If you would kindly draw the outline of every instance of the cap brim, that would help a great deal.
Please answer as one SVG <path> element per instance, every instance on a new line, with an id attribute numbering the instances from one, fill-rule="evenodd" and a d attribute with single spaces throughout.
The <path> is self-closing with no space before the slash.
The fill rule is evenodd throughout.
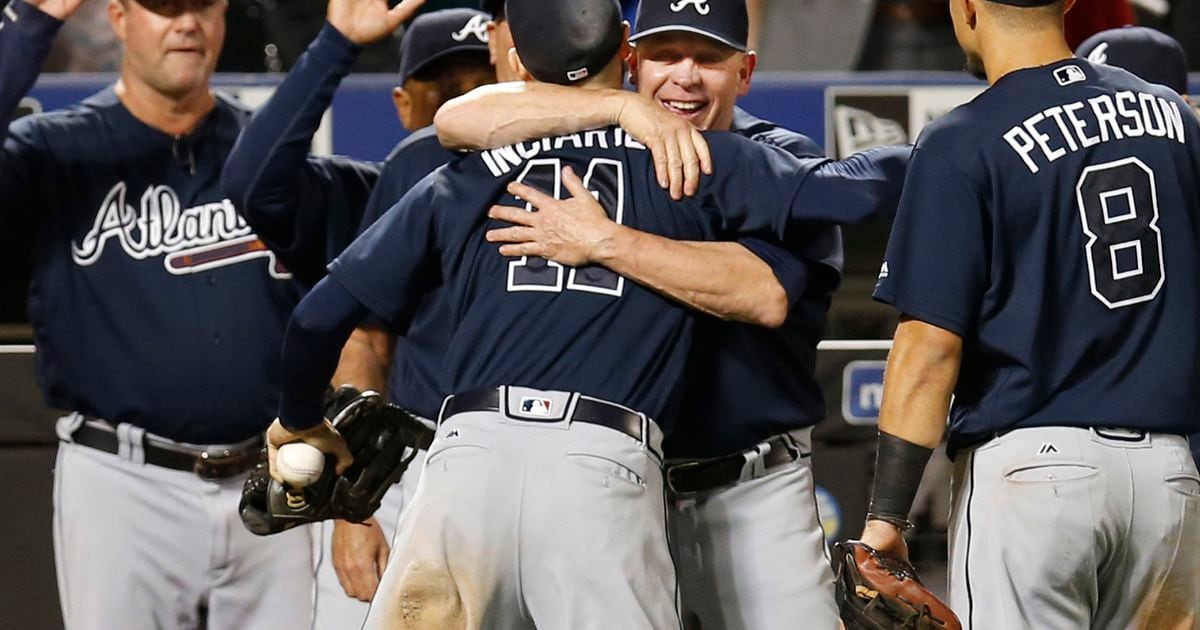
<path id="1" fill-rule="evenodd" d="M 412 76 L 436 61 L 452 54 L 467 52 L 477 52 L 487 56 L 490 52 L 488 47 L 485 43 L 481 45 L 473 44 L 471 45 L 462 45 L 450 48 L 440 51 L 436 54 L 424 59 L 418 64 L 408 69 L 407 73 L 402 75 L 400 79 L 402 83 Z"/>
<path id="2" fill-rule="evenodd" d="M 632 43 L 642 38 L 656 34 L 671 32 L 687 32 L 706 37 L 730 47 L 740 52 L 748 52 L 748 46 L 736 42 L 717 34 L 705 30 L 690 26 L 684 25 L 666 25 L 648 29 L 634 34 L 628 39 Z"/>

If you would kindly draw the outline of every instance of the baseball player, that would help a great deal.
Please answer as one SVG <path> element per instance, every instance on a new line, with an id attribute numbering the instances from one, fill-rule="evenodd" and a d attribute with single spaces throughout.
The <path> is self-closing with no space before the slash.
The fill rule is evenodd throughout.
<path id="1" fill-rule="evenodd" d="M 956 464 L 951 522 L 950 603 L 969 628 L 1193 628 L 1200 613 L 1200 482 L 1184 436 L 1197 431 L 1200 281 L 1197 277 L 1200 127 L 1177 93 L 1114 68 L 1073 57 L 1062 33 L 1063 12 L 1073 3 L 1042 0 L 951 0 L 952 17 L 969 66 L 991 85 L 982 95 L 931 124 L 918 140 L 875 296 L 903 313 L 887 366 L 874 490 L 863 541 L 886 553 L 906 554 L 901 533 L 927 457 L 943 436 L 949 410 L 948 452 Z"/>
<path id="2" fill-rule="evenodd" d="M 18 102 L 34 82 L 56 31 L 80 7 L 81 0 L 17 0 L 0 9 L 0 115 L 7 131 L 0 154 L 0 188 L 4 214 L 22 212 L 37 220 L 30 313 L 38 349 L 39 381 L 48 404 L 71 412 L 57 423 L 61 441 L 55 473 L 54 539 L 59 590 L 67 629 L 307 627 L 311 619 L 311 549 L 308 532 L 300 530 L 259 541 L 241 526 L 236 510 L 245 474 L 255 464 L 265 423 L 278 399 L 279 348 L 286 320 L 302 291 L 217 187 L 220 169 L 248 113 L 208 87 L 224 39 L 225 0 L 115 0 L 107 5 L 115 32 L 124 45 L 120 77 L 116 84 L 67 109 L 8 122 Z"/>
<path id="3" fill-rule="evenodd" d="M 505 12 L 505 0 L 481 0 L 479 5 L 482 10 L 490 15 L 491 19 L 487 23 L 489 58 L 496 72 L 496 78 L 498 82 L 510 82 L 519 80 L 513 73 L 511 67 L 507 62 L 508 52 L 513 46 L 511 32 L 508 25 Z"/>
<path id="4" fill-rule="evenodd" d="M 803 160 L 730 134 L 711 137 L 714 158 L 727 168 L 704 181 L 694 200 L 675 206 L 656 184 L 647 151 L 616 127 L 481 152 L 445 166 L 423 181 L 344 253 L 296 311 L 283 354 L 290 371 L 279 422 L 268 433 L 273 445 L 302 438 L 332 452 L 336 441 L 310 395 L 313 386 L 329 378 L 337 348 L 355 322 L 369 311 L 387 319 L 404 314 L 428 287 L 442 283 L 450 298 L 456 325 L 443 368 L 444 389 L 450 392 L 415 500 L 402 517 L 394 553 L 368 616 L 367 627 L 533 627 L 677 627 L 673 571 L 667 546 L 659 470 L 661 433 L 672 429 L 671 413 L 691 334 L 690 312 L 601 267 L 571 268 L 534 258 L 503 258 L 484 239 L 485 230 L 499 226 L 484 213 L 515 178 L 556 194 L 565 186 L 578 196 L 590 185 L 621 223 L 692 240 L 753 231 L 778 237 L 802 228 L 800 221 L 827 220 L 834 211 L 829 199 L 851 187 L 860 192 L 850 212 L 870 214 L 895 194 L 908 152 L 888 149 L 856 160 L 854 166 L 818 159 Z M 605 89 L 620 85 L 623 39 L 615 4 L 607 0 L 544 2 L 510 0 L 506 6 L 517 52 L 511 58 L 523 76 Z M 521 197 L 540 204 L 540 192 L 523 189 Z M 868 169 L 873 175 L 853 178 L 856 168 Z M 785 209 L 761 201 L 784 200 Z"/>
<path id="5" fill-rule="evenodd" d="M 694 615 L 703 628 L 790 628 L 802 617 L 815 628 L 836 628 L 838 621 L 825 543 L 815 504 L 810 462 L 812 426 L 824 418 L 824 401 L 813 372 L 817 344 L 840 272 L 841 242 L 836 226 L 816 230 L 788 245 L 805 277 L 803 293 L 774 312 L 760 307 L 772 304 L 769 292 L 725 261 L 730 243 L 677 243 L 617 228 L 596 205 L 586 230 L 566 212 L 569 201 L 538 206 L 541 226 L 521 234 L 521 244 L 503 247 L 502 253 L 543 255 L 563 264 L 574 258 L 604 265 L 697 308 L 749 324 L 700 319 L 681 409 L 688 429 L 675 433 L 664 445 L 668 461 L 669 519 L 685 614 Z M 721 2 L 685 7 L 667 0 L 642 0 L 634 37 L 635 49 L 630 58 L 633 83 L 664 110 L 704 129 L 726 129 L 799 155 L 820 155 L 820 149 L 808 138 L 754 118 L 734 106 L 736 98 L 748 90 L 757 57 L 746 49 L 746 5 L 742 2 Z M 515 141 L 514 133 L 572 132 L 602 121 L 612 100 L 584 90 L 532 83 L 519 93 L 486 89 L 446 106 L 439 114 L 439 134 L 455 142 L 479 143 L 491 112 L 505 112 L 504 138 Z M 535 99 L 543 118 L 513 123 L 514 113 Z M 613 244 L 602 253 L 591 246 L 599 241 Z M 595 120 L 581 120 L 575 112 L 594 112 Z M 740 311 L 740 304 L 759 306 L 759 311 Z M 495 217 L 523 222 L 521 215 Z"/>
<path id="6" fill-rule="evenodd" d="M 286 261 L 304 268 L 322 265 L 325 252 L 298 250 L 289 243 L 326 243 L 339 237 L 320 233 L 363 216 L 362 225 L 367 227 L 419 180 L 454 156 L 440 145 L 430 126 L 435 110 L 446 100 L 492 80 L 493 70 L 488 60 L 486 13 L 468 9 L 453 9 L 422 14 L 406 30 L 402 44 L 399 85 L 391 92 L 402 124 L 414 133 L 398 145 L 385 161 L 367 200 L 357 193 L 363 189 L 358 179 L 347 180 L 329 168 L 329 161 L 308 155 L 311 139 L 342 78 L 348 73 L 360 47 L 386 35 L 400 23 L 378 19 L 387 11 L 385 1 L 333 0 L 328 7 L 329 21 L 270 99 L 247 124 L 227 161 L 223 181 L 225 193 L 238 201 L 251 225 L 262 225 L 261 236 L 280 250 Z M 436 370 L 450 333 L 446 306 L 432 295 L 400 339 L 382 326 L 364 326 L 352 336 L 333 382 L 386 392 L 392 402 L 434 419 L 445 395 L 436 386 Z M 418 461 L 384 500 L 375 518 L 362 525 L 342 522 L 320 524 L 315 628 L 360 627 L 389 554 L 389 546 L 401 508 L 411 499 L 420 469 Z M 353 163 L 356 169 L 378 169 L 375 164 Z"/>
<path id="7" fill-rule="evenodd" d="M 1085 40 L 1076 51 L 1076 55 L 1093 63 L 1105 64 L 1124 69 L 1148 82 L 1167 86 L 1179 93 L 1184 100 L 1191 103 L 1188 93 L 1188 60 L 1182 45 L 1169 35 L 1150 28 L 1129 26 L 1100 32 Z M 1195 460 L 1200 463 L 1200 433 L 1189 436 L 1190 447 Z"/>

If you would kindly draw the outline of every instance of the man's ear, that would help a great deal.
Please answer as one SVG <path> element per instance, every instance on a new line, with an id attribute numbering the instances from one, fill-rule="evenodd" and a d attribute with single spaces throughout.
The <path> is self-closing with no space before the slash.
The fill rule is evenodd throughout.
<path id="1" fill-rule="evenodd" d="M 964 13 L 965 21 L 969 28 L 973 30 L 977 28 L 978 12 L 978 8 L 976 0 L 951 0 L 954 1 L 962 1 Z"/>
<path id="2" fill-rule="evenodd" d="M 757 53 L 754 51 L 749 51 L 744 54 L 741 66 L 738 73 L 739 83 L 738 96 L 744 96 L 750 91 L 753 75 L 757 65 Z"/>
<path id="3" fill-rule="evenodd" d="M 405 128 L 409 129 L 409 121 L 412 115 L 412 99 L 409 93 L 400 86 L 395 86 L 392 91 L 392 96 L 398 117 Z"/>
<path id="4" fill-rule="evenodd" d="M 497 24 L 493 19 L 487 22 L 489 57 L 490 62 L 494 68 L 500 63 L 501 51 L 497 50 L 499 44 L 495 36 L 495 32 L 497 28 Z"/>
<path id="5" fill-rule="evenodd" d="M 109 0 L 107 10 L 109 21 L 118 40 L 124 43 L 126 40 L 126 19 L 128 15 L 128 8 L 119 0 Z"/>
<path id="6" fill-rule="evenodd" d="M 528 82 L 535 80 L 529 72 L 520 59 L 515 47 L 508 50 L 508 63 L 513 73 L 519 80 Z"/>

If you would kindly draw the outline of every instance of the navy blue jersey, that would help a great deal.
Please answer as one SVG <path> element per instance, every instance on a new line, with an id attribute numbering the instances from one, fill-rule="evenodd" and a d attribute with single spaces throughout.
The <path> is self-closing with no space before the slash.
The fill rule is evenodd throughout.
<path id="1" fill-rule="evenodd" d="M 735 106 L 731 127 L 732 131 L 758 142 L 781 148 L 793 155 L 803 157 L 820 157 L 826 155 L 822 148 L 808 137 L 779 126 L 774 123 L 758 118 Z"/>
<path id="2" fill-rule="evenodd" d="M 980 441 L 1002 430 L 1036 426 L 1122 427 L 1185 434 L 1198 430 L 1200 335 L 1197 331 L 1200 279 L 1197 273 L 1200 127 L 1182 99 L 1164 87 L 1150 85 L 1119 69 L 1074 59 L 1008 74 L 979 97 L 929 126 L 917 144 L 875 297 L 907 314 L 964 337 L 964 354 L 951 417 L 951 448 Z"/>
<path id="3" fill-rule="evenodd" d="M 503 191 L 508 182 L 518 178 L 553 194 L 562 194 L 559 167 L 570 164 L 596 193 L 614 220 L 637 229 L 679 239 L 711 240 L 742 235 L 787 241 L 810 228 L 806 222 L 873 215 L 881 205 L 894 204 L 899 188 L 895 182 L 908 163 L 905 151 L 881 150 L 848 162 L 798 158 L 731 134 L 708 133 L 716 174 L 705 179 L 696 197 L 676 204 L 658 187 L 648 152 L 619 129 L 609 128 L 479 152 L 447 165 L 420 183 L 330 266 L 331 275 L 374 313 L 388 321 L 404 318 L 428 289 L 444 283 L 456 327 L 443 367 L 442 391 L 455 392 L 506 384 L 580 392 L 627 405 L 663 420 L 671 408 L 690 344 L 692 315 L 686 309 L 601 267 L 574 269 L 536 259 L 504 258 L 484 238 L 485 231 L 502 225 L 485 217 L 493 202 L 518 203 Z M 845 197 L 851 187 L 858 196 Z"/>
<path id="4" fill-rule="evenodd" d="M 743 450 L 773 435 L 819 423 L 825 416 L 824 395 L 815 377 L 816 347 L 823 334 L 832 294 L 840 282 L 843 254 L 840 227 L 816 225 L 785 249 L 764 250 L 771 245 L 747 238 L 741 243 L 765 259 L 780 255 L 799 271 L 800 281 L 787 286 L 790 310 L 783 326 L 775 330 L 703 316 L 697 319 L 694 347 L 688 363 L 680 416 L 687 419 L 688 430 L 675 432 L 663 445 L 668 457 L 704 458 Z M 798 157 L 817 157 L 824 153 L 811 139 L 735 109 L 733 132 L 785 150 Z"/>
<path id="5" fill-rule="evenodd" d="M 432 127 L 415 131 L 396 147 L 381 166 L 339 157 L 326 158 L 309 155 L 311 140 L 342 79 L 346 76 L 361 49 L 327 23 L 268 101 L 247 124 L 227 161 L 222 183 L 227 195 L 238 201 L 248 221 L 281 256 L 309 285 L 325 274 L 325 265 L 351 240 L 344 229 L 351 224 L 351 237 L 369 226 L 424 177 L 456 156 L 441 146 Z M 388 323 L 399 334 L 388 379 L 389 400 L 424 416 L 435 417 L 445 395 L 437 389 L 437 374 L 451 330 L 445 306 L 429 295 L 408 324 Z"/>
<path id="6" fill-rule="evenodd" d="M 348 72 L 362 50 L 327 23 L 268 101 L 251 117 L 230 154 L 221 177 L 222 190 L 232 199 L 254 229 L 299 279 L 310 286 L 325 275 L 325 266 L 357 235 L 363 212 L 378 176 L 379 165 L 338 156 L 325 157 L 310 155 L 311 140 L 342 79 Z"/>
<path id="7" fill-rule="evenodd" d="M 410 322 L 397 339 L 388 381 L 388 395 L 392 401 L 427 418 L 436 418 L 445 394 L 439 383 L 439 373 L 453 330 L 453 320 L 448 300 L 442 299 L 442 290 L 438 287 L 423 297 Z M 434 128 L 430 126 L 416 131 L 399 144 L 387 158 L 364 214 L 362 231 L 375 222 L 393 205 L 428 174 L 454 159 L 456 155 L 443 147 L 438 140 Z"/>
<path id="8" fill-rule="evenodd" d="M 192 134 L 174 138 L 135 119 L 109 88 L 64 111 L 26 117 L 7 125 L 16 103 L 32 83 L 59 22 L 21 1 L 5 8 L 0 23 L 0 118 L 7 130 L 0 156 L 0 220 L 19 214 L 35 225 L 29 313 L 36 337 L 38 378 L 48 405 L 133 424 L 175 440 L 196 443 L 232 443 L 262 432 L 278 404 L 279 349 L 288 315 L 302 292 L 218 188 L 219 173 L 247 113 L 223 97 Z"/>

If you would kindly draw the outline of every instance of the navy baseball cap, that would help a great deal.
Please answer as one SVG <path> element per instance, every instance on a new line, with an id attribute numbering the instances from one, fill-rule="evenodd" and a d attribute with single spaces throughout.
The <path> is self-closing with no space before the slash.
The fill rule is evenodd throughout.
<path id="1" fill-rule="evenodd" d="M 1091 62 L 1104 64 L 1124 69 L 1147 82 L 1164 85 L 1181 94 L 1188 93 L 1188 66 L 1186 54 L 1179 42 L 1164 33 L 1149 28 L 1129 26 L 1100 32 L 1084 41 L 1076 52 L 1077 56 L 1084 58 Z"/>
<path id="2" fill-rule="evenodd" d="M 503 19 L 505 14 L 504 11 L 505 0 L 481 0 L 479 4 L 479 8 L 490 15 L 495 19 Z"/>
<path id="3" fill-rule="evenodd" d="M 634 42 L 643 37 L 659 33 L 682 31 L 702 35 L 743 52 L 748 51 L 749 19 L 745 0 L 641 0 L 637 13 L 635 30 L 629 41 Z"/>
<path id="4" fill-rule="evenodd" d="M 539 81 L 566 85 L 580 81 L 597 74 L 609 64 L 620 49 L 624 35 L 621 11 L 616 0 L 507 0 L 505 11 L 517 53 L 532 76 Z"/>
<path id="5" fill-rule="evenodd" d="M 485 55 L 489 52 L 487 44 L 488 38 L 487 24 L 490 18 L 483 12 L 471 9 L 460 8 L 442 10 L 426 13 L 415 18 L 404 34 L 401 44 L 401 59 L 400 78 L 401 84 L 433 62 L 451 54 L 463 52 L 475 52 Z"/>

